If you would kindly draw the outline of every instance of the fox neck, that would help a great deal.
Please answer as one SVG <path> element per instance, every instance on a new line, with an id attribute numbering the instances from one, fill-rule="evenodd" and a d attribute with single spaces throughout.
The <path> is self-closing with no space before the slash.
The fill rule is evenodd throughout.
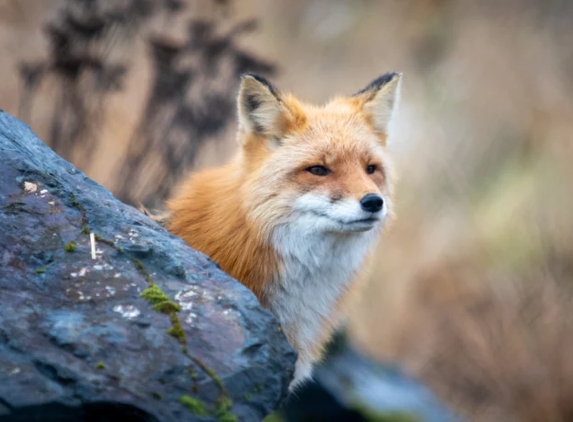
<path id="1" fill-rule="evenodd" d="M 367 232 L 340 234 L 310 233 L 309 228 L 295 223 L 275 228 L 272 238 L 273 247 L 279 257 L 281 265 L 279 270 L 268 287 L 266 294 L 268 305 L 279 318 L 288 338 L 300 352 L 314 354 L 323 344 L 318 344 L 325 335 L 325 331 L 338 324 L 340 316 L 336 311 L 341 299 L 349 290 L 367 255 L 371 250 L 379 231 L 375 229 Z M 303 359 L 313 360 L 317 356 L 302 356 Z"/>

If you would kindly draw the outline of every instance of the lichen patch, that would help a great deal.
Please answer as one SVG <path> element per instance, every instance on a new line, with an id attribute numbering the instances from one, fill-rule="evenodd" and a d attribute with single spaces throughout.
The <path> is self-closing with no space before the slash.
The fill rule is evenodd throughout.
<path id="1" fill-rule="evenodd" d="M 131 319 L 135 318 L 141 314 L 140 310 L 136 307 L 132 305 L 118 305 L 114 306 L 113 311 L 120 314 L 125 318 L 127 319 Z"/>
<path id="2" fill-rule="evenodd" d="M 177 293 L 174 298 L 175 300 L 180 306 L 183 311 L 190 311 L 193 307 L 193 298 L 199 294 L 191 289 L 186 289 L 188 290 L 183 290 Z"/>
<path id="3" fill-rule="evenodd" d="M 24 181 L 24 190 L 29 193 L 34 193 L 37 191 L 38 187 L 39 186 L 35 183 L 26 181 L 25 183 Z"/>

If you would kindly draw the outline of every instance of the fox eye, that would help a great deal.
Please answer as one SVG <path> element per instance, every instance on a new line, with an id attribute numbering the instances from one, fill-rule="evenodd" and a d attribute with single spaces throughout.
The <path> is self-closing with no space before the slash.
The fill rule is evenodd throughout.
<path id="1" fill-rule="evenodd" d="M 307 171 L 316 176 L 326 176 L 331 173 L 331 170 L 323 166 L 314 166 L 307 168 Z"/>
<path id="2" fill-rule="evenodd" d="M 366 167 L 366 171 L 368 175 L 372 174 L 376 171 L 377 167 L 376 165 L 369 165 Z"/>

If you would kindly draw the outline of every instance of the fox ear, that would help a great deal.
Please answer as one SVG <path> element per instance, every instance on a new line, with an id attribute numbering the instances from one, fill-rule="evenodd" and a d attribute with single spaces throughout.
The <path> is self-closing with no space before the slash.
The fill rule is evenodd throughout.
<path id="1" fill-rule="evenodd" d="M 395 110 L 400 96 L 402 73 L 391 72 L 383 75 L 373 81 L 365 88 L 354 95 L 362 104 L 362 109 L 370 121 L 375 130 L 381 134 L 387 134 L 389 124 L 392 119 Z"/>
<path id="2" fill-rule="evenodd" d="M 266 79 L 254 74 L 244 74 L 242 78 L 238 96 L 238 110 L 239 124 L 242 129 L 248 132 L 269 137 L 279 137 L 282 135 L 281 130 L 281 120 L 288 112 L 281 100 L 278 91 Z"/>

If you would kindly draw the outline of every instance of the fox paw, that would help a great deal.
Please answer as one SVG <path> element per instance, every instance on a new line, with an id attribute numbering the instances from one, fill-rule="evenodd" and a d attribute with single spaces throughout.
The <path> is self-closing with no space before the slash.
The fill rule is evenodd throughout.
<path id="1" fill-rule="evenodd" d="M 312 371 L 313 367 L 312 363 L 308 362 L 302 362 L 298 359 L 295 365 L 295 370 L 293 379 L 289 385 L 289 393 L 292 393 L 303 384 L 308 381 L 312 379 Z"/>

